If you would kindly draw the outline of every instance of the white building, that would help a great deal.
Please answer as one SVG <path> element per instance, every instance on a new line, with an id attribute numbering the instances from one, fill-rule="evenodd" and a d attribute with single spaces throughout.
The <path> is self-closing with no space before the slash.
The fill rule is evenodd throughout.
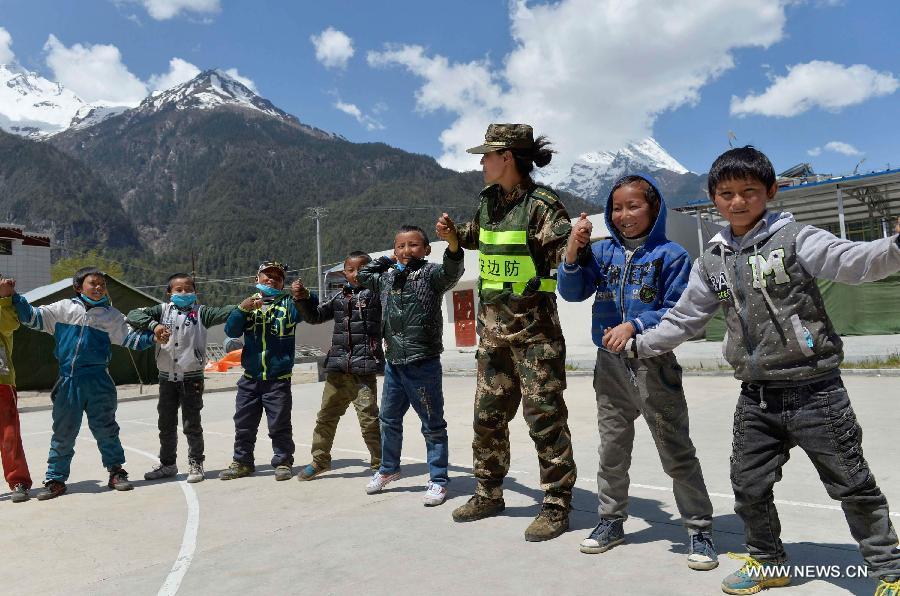
<path id="1" fill-rule="evenodd" d="M 474 348 L 477 344 L 475 322 L 478 303 L 477 284 L 479 273 L 479 252 L 467 249 L 464 256 L 465 273 L 455 287 L 445 295 L 442 310 L 444 325 L 444 347 L 449 348 Z M 700 255 L 700 236 L 704 243 L 722 228 L 704 220 L 700 227 L 696 217 L 668 209 L 667 216 L 667 236 L 687 249 L 693 259 Z M 557 302 L 560 320 L 567 346 L 592 347 L 591 328 L 592 300 L 576 303 L 567 302 L 559 298 Z M 610 234 L 605 224 L 604 215 L 600 213 L 588 216 L 593 225 L 592 241 L 607 238 Z M 326 273 L 326 288 L 343 283 L 342 265 L 337 265 Z M 431 242 L 432 251 L 427 260 L 440 263 L 447 245 L 444 241 Z M 370 254 L 374 258 L 393 255 L 393 249 Z"/>
<path id="2" fill-rule="evenodd" d="M 44 234 L 33 233 L 25 231 L 23 227 L 13 224 L 0 224 L 0 276 L 16 278 L 16 289 L 20 294 L 51 283 L 50 242 L 50 237 Z"/>

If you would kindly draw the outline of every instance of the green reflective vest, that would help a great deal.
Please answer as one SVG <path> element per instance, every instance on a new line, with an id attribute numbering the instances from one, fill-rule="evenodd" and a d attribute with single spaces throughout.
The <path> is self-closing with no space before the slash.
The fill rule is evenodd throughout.
<path id="1" fill-rule="evenodd" d="M 527 234 L 531 200 L 555 202 L 556 198 L 549 190 L 537 186 L 512 208 L 500 222 L 494 223 L 489 222 L 489 210 L 486 205 L 480 210 L 479 223 L 479 262 L 480 268 L 479 293 L 482 299 L 492 300 L 504 291 L 520 296 L 524 293 L 526 284 L 535 277 L 539 279 L 538 292 L 556 293 L 556 279 L 547 272 L 538 273 L 535 263 L 529 251 Z"/>

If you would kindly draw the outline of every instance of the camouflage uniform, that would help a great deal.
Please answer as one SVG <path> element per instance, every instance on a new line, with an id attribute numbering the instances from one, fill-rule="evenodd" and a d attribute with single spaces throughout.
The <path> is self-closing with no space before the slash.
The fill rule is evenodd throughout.
<path id="1" fill-rule="evenodd" d="M 526 422 L 538 453 L 541 487 L 545 492 L 544 503 L 568 507 L 576 475 L 563 391 L 566 386 L 564 363 L 565 345 L 558 317 L 555 294 L 543 291 L 519 296 L 508 290 L 491 295 L 482 289 L 477 316 L 477 327 L 480 340 L 477 356 L 478 373 L 475 403 L 473 453 L 475 475 L 478 482 L 476 494 L 493 499 L 502 498 L 502 482 L 509 469 L 510 455 L 508 423 L 515 416 L 521 400 Z M 563 257 L 571 226 L 566 209 L 553 194 L 542 188 L 543 200 L 530 196 L 537 187 L 529 178 L 505 195 L 499 185 L 492 185 L 482 191 L 479 209 L 472 222 L 457 226 L 459 243 L 465 249 L 479 249 L 480 218 L 485 214 L 490 222 L 499 222 L 522 200 L 529 200 L 527 245 L 538 271 L 544 274 L 555 269 Z"/>

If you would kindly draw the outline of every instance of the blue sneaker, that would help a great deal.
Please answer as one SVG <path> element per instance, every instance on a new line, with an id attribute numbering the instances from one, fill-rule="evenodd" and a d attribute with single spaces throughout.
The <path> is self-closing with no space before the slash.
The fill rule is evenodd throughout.
<path id="1" fill-rule="evenodd" d="M 737 571 L 724 579 L 721 588 L 726 594 L 741 595 L 755 594 L 766 588 L 787 586 L 790 582 L 790 576 L 783 574 L 784 561 L 758 561 L 748 555 L 741 555 L 733 553 L 727 553 L 730 558 L 742 560 L 746 563 Z"/>
<path id="2" fill-rule="evenodd" d="M 297 477 L 299 481 L 307 481 L 331 469 L 330 465 L 326 466 L 319 466 L 315 462 L 308 464 L 298 473 Z"/>
<path id="3" fill-rule="evenodd" d="M 587 538 L 582 541 L 580 547 L 580 551 L 587 554 L 596 554 L 604 552 L 619 544 L 624 543 L 624 536 L 623 519 L 602 519 Z"/>
<path id="4" fill-rule="evenodd" d="M 882 577 L 875 592 L 875 596 L 900 596 L 900 577 L 889 576 L 891 577 Z"/>
<path id="5" fill-rule="evenodd" d="M 688 567 L 694 570 L 710 570 L 718 567 L 718 556 L 711 532 L 705 531 L 691 532 L 690 537 L 690 551 L 688 557 Z"/>

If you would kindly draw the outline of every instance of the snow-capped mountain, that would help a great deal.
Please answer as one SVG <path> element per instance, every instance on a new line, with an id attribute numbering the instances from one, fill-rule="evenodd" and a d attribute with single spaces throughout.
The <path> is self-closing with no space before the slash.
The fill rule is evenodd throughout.
<path id="1" fill-rule="evenodd" d="M 606 151 L 586 153 L 577 158 L 568 171 L 548 168 L 546 172 L 541 171 L 540 181 L 555 188 L 572 193 L 594 203 L 604 203 L 613 182 L 625 173 L 642 171 L 652 173 L 662 170 L 680 175 L 688 174 L 689 170 L 682 165 L 652 138 L 648 138 L 635 142 L 615 152 Z"/>
<path id="2" fill-rule="evenodd" d="M 64 130 L 71 124 L 73 116 L 87 104 L 70 90 L 57 83 L 47 80 L 36 73 L 27 71 L 15 65 L 0 65 L 0 128 L 15 134 L 38 138 Z"/>
<path id="3" fill-rule="evenodd" d="M 167 90 L 155 93 L 147 98 L 127 116 L 133 117 L 160 112 L 171 109 L 178 110 L 194 109 L 209 110 L 220 108 L 231 108 L 258 112 L 301 128 L 310 134 L 326 138 L 341 138 L 333 134 L 302 123 L 294 116 L 276 107 L 268 100 L 258 95 L 240 81 L 219 70 L 208 70 L 201 73 L 191 80 Z"/>

